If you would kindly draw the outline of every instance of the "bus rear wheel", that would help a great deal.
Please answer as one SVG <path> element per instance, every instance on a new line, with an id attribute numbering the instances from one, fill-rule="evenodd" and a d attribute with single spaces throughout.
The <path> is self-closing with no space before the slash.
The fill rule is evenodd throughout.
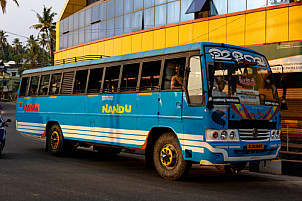
<path id="1" fill-rule="evenodd" d="M 159 175 L 163 178 L 169 180 L 177 180 L 183 178 L 189 171 L 192 165 L 189 161 L 185 161 L 183 158 L 180 146 L 177 138 L 174 134 L 170 133 L 166 133 L 162 135 L 157 139 L 157 140 L 154 147 L 153 154 L 154 165 Z"/>
<path id="2" fill-rule="evenodd" d="M 63 155 L 65 151 L 64 146 L 64 140 L 62 132 L 60 128 L 57 124 L 56 124 L 52 126 L 48 134 L 47 139 L 47 143 L 48 149 L 52 155 L 59 156 Z"/>

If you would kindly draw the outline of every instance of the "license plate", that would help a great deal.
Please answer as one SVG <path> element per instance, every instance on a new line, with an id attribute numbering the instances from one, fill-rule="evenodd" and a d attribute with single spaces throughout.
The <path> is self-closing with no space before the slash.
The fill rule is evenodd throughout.
<path id="1" fill-rule="evenodd" d="M 264 143 L 248 143 L 247 146 L 247 150 L 264 149 Z"/>

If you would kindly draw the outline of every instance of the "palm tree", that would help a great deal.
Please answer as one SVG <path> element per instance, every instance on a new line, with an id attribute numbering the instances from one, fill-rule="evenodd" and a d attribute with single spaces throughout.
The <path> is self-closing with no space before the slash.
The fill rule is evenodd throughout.
<path id="1" fill-rule="evenodd" d="M 35 67 L 36 64 L 38 60 L 40 49 L 38 45 L 36 40 L 33 35 L 30 35 L 29 39 L 27 41 L 26 49 L 24 57 L 25 57 L 25 61 L 24 64 L 25 64 L 29 63 L 31 68 Z"/>
<path id="2" fill-rule="evenodd" d="M 7 11 L 6 10 L 7 0 L 0 0 L 1 5 L 3 14 Z M 17 5 L 18 6 L 19 6 L 18 2 L 16 1 L 18 0 L 13 0 Z"/>
<path id="3" fill-rule="evenodd" d="M 58 14 L 56 13 L 51 11 L 52 9 L 52 7 L 48 8 L 45 7 L 45 4 L 44 6 L 42 15 L 36 12 L 36 15 L 38 19 L 39 23 L 31 26 L 30 28 L 33 28 L 39 30 L 38 36 L 39 35 L 42 33 L 45 33 L 47 39 L 50 56 L 51 62 L 53 62 L 54 58 L 54 45 L 53 45 L 55 38 L 55 32 L 56 26 L 54 22 L 53 22 L 55 14 L 56 15 Z"/>
<path id="4" fill-rule="evenodd" d="M 6 33 L 4 31 L 0 31 L 0 45 L 2 49 L 4 55 L 4 48 L 7 44 L 7 39 L 8 35 L 6 35 Z"/>
<path id="5" fill-rule="evenodd" d="M 16 54 L 20 54 L 20 51 L 22 47 L 22 45 L 19 39 L 20 38 L 15 38 L 13 41 L 13 46 L 15 55 Z"/>
<path id="6" fill-rule="evenodd" d="M 40 35 L 41 37 L 39 41 L 39 44 L 43 47 L 41 48 L 45 48 L 45 47 L 48 43 L 46 34 L 44 33 L 43 33 Z"/>

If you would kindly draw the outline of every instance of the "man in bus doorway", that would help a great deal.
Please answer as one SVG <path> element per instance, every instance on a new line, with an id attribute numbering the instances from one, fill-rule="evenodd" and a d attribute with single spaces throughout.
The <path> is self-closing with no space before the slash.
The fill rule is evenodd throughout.
<path id="1" fill-rule="evenodd" d="M 175 64 L 175 75 L 172 77 L 171 82 L 171 89 L 181 89 L 183 85 L 183 79 L 179 74 L 180 66 L 179 64 Z"/>

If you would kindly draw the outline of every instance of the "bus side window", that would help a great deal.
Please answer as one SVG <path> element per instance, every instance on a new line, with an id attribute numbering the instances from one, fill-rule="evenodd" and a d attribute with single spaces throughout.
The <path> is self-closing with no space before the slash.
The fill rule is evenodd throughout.
<path id="1" fill-rule="evenodd" d="M 102 84 L 102 80 L 104 68 L 98 68 L 96 69 L 92 69 L 90 70 L 90 74 L 88 84 L 88 93 L 99 93 L 101 89 Z"/>
<path id="2" fill-rule="evenodd" d="M 86 85 L 87 80 L 88 70 L 81 70 L 79 71 L 78 72 L 77 70 L 74 84 L 74 88 L 73 92 L 74 94 L 79 93 L 85 93 Z"/>
<path id="3" fill-rule="evenodd" d="M 188 89 L 189 101 L 191 104 L 195 104 L 200 105 L 203 103 L 203 84 L 201 67 L 201 63 L 200 56 L 194 56 L 190 58 L 190 70 L 188 80 Z"/>
<path id="4" fill-rule="evenodd" d="M 111 92 L 117 92 L 118 85 L 119 79 L 120 70 L 120 66 L 115 66 L 113 67 L 106 67 L 106 70 L 104 83 L 104 87 L 103 91 L 106 93 Z"/>
<path id="5" fill-rule="evenodd" d="M 59 91 L 61 82 L 61 78 L 62 74 L 60 73 L 56 73 L 58 74 L 53 74 L 52 76 L 51 83 L 50 94 L 59 94 Z"/>
<path id="6" fill-rule="evenodd" d="M 37 95 L 38 90 L 39 76 L 33 76 L 32 78 L 31 76 L 30 87 L 28 94 L 31 95 Z"/>
<path id="7" fill-rule="evenodd" d="M 148 62 L 143 63 L 141 79 L 140 84 L 140 89 L 141 91 L 150 90 L 159 90 L 159 81 L 161 66 L 161 59 L 160 61 L 156 61 Z"/>
<path id="8" fill-rule="evenodd" d="M 23 77 L 21 81 L 20 92 L 19 91 L 19 96 L 25 96 L 26 94 L 27 89 L 29 85 L 29 77 Z"/>
<path id="9" fill-rule="evenodd" d="M 175 89 L 182 89 L 183 84 L 184 72 L 186 60 L 185 56 L 184 58 L 170 59 L 165 61 L 165 66 L 163 78 L 163 88 L 164 90 Z"/>
<path id="10" fill-rule="evenodd" d="M 49 84 L 49 79 L 50 75 L 42 75 L 41 78 L 39 90 L 39 93 L 37 94 L 42 95 L 47 95 Z"/>
<path id="11" fill-rule="evenodd" d="M 134 63 L 136 64 L 132 64 L 124 65 L 123 68 L 123 72 L 121 85 L 120 90 L 123 91 L 136 91 L 137 82 L 138 78 L 139 69 L 140 65 L 140 63 Z"/>

